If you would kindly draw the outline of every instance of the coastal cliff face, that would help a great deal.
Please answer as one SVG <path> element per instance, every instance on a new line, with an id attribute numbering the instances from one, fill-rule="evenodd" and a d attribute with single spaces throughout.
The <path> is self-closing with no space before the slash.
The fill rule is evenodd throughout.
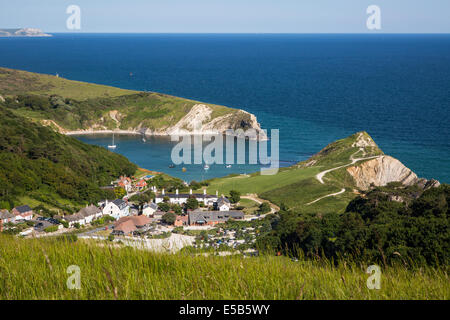
<path id="1" fill-rule="evenodd" d="M 185 116 L 174 125 L 159 130 L 153 131 L 150 129 L 145 129 L 145 134 L 150 135 L 176 135 L 199 134 L 229 134 L 233 130 L 241 129 L 243 130 L 254 129 L 255 135 L 248 138 L 264 140 L 268 138 L 265 133 L 261 128 L 254 115 L 242 110 L 238 110 L 212 119 L 213 109 L 205 104 L 195 104 L 192 108 Z"/>
<path id="2" fill-rule="evenodd" d="M 135 134 L 141 134 L 153 136 L 210 134 L 211 135 L 220 134 L 237 136 L 234 131 L 240 129 L 245 131 L 250 130 L 247 138 L 257 140 L 267 140 L 267 135 L 261 128 L 257 120 L 256 116 L 245 111 L 237 109 L 230 109 L 230 112 L 224 115 L 213 118 L 213 109 L 205 104 L 195 104 L 188 113 L 173 125 L 165 125 L 158 128 L 148 128 L 145 121 L 140 122 L 136 127 L 128 126 L 125 127 L 122 122 L 127 116 L 116 110 L 112 110 L 92 124 L 88 128 L 76 130 L 67 130 L 62 127 L 52 120 L 42 120 L 41 124 L 53 127 L 59 133 L 72 135 L 75 134 L 90 134 L 102 132 L 111 132 Z M 115 128 L 106 125 L 111 119 L 114 123 Z"/>
<path id="3" fill-rule="evenodd" d="M 354 178 L 357 187 L 362 190 L 368 190 L 371 185 L 380 186 L 384 186 L 391 182 L 400 182 L 404 185 L 409 186 L 417 183 L 419 179 L 415 173 L 405 166 L 398 160 L 389 156 L 384 156 L 366 161 L 358 165 L 347 168 L 347 172 Z"/>
<path id="4" fill-rule="evenodd" d="M 265 140 L 267 136 L 260 126 L 255 116 L 245 111 L 218 105 L 210 104 L 153 92 L 138 92 L 100 85 L 68 80 L 57 76 L 45 75 L 3 68 L 0 68 L 0 94 L 6 98 L 5 106 L 13 110 L 18 114 L 34 120 L 52 128 L 62 134 L 86 134 L 102 132 L 113 132 L 135 134 L 157 135 L 212 134 L 232 134 L 233 130 L 241 129 L 245 131 L 252 128 L 254 133 L 247 138 Z"/>

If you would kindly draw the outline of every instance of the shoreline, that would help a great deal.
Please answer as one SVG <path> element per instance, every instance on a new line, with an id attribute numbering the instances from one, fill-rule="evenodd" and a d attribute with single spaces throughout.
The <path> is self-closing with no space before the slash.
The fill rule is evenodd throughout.
<path id="1" fill-rule="evenodd" d="M 77 130 L 75 131 L 68 131 L 63 133 L 63 134 L 68 136 L 75 135 L 86 135 L 105 134 L 113 134 L 136 135 L 145 135 L 144 133 L 136 131 L 124 130 L 94 130 L 90 131 L 82 130 Z"/>
<path id="2" fill-rule="evenodd" d="M 172 135 L 168 133 L 157 133 L 153 132 L 151 133 L 138 131 L 126 130 L 76 130 L 72 131 L 66 131 L 61 133 L 68 136 L 77 135 L 85 135 L 108 134 L 131 135 L 140 135 L 150 137 L 169 137 Z M 208 132 L 189 132 L 184 134 L 180 133 L 174 134 L 179 136 L 188 135 L 194 136 L 201 135 L 213 135 L 218 133 Z M 257 141 L 269 141 L 268 137 L 260 138 L 251 138 L 245 137 L 250 140 Z M 226 133 L 220 133 L 224 136 L 233 136 L 238 139 L 240 137 L 236 135 L 231 135 Z"/>

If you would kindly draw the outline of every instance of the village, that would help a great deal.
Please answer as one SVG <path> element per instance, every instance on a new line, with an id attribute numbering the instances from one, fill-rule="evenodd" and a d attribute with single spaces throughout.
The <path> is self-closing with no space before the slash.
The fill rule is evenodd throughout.
<path id="1" fill-rule="evenodd" d="M 147 175 L 138 179 L 123 176 L 114 182 L 114 188 L 119 188 L 124 191 L 124 197 L 113 200 L 105 200 L 95 204 L 87 205 L 74 214 L 66 215 L 42 216 L 28 205 L 18 206 L 9 211 L 5 209 L 0 209 L 0 231 L 27 238 L 35 238 L 56 236 L 68 234 L 76 234 L 78 238 L 93 240 L 105 240 L 140 248 L 158 251 L 178 251 L 185 247 L 221 251 L 237 250 L 252 252 L 256 238 L 264 224 L 260 224 L 262 216 L 245 214 L 240 208 L 238 202 L 234 203 L 217 191 L 211 196 L 204 188 L 201 193 L 194 193 L 192 189 L 183 194 L 177 189 L 169 194 L 163 187 L 160 191 L 152 183 L 153 175 Z"/>

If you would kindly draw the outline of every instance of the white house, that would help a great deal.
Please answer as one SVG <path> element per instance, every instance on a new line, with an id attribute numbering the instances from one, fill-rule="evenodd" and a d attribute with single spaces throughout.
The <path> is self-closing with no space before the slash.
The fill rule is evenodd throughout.
<path id="1" fill-rule="evenodd" d="M 216 210 L 221 211 L 229 211 L 231 207 L 231 203 L 230 202 L 226 197 L 222 196 L 218 199 L 218 201 L 214 203 L 214 206 Z"/>
<path id="2" fill-rule="evenodd" d="M 77 223 L 81 225 L 85 225 L 90 223 L 94 220 L 102 216 L 103 215 L 102 210 L 97 207 L 93 205 L 89 206 L 87 206 L 74 215 L 66 216 L 64 218 L 69 224 L 70 227 L 72 227 Z"/>
<path id="3" fill-rule="evenodd" d="M 192 189 L 191 189 L 189 194 L 185 193 L 179 193 L 177 188 L 175 194 L 165 194 L 164 188 L 161 193 L 156 196 L 155 201 L 156 204 L 163 202 L 164 198 L 168 197 L 170 201 L 170 203 L 175 204 L 185 204 L 190 196 L 194 196 L 199 202 L 203 202 L 206 205 L 212 205 L 218 200 L 217 191 L 215 196 L 213 195 L 208 195 L 205 189 L 203 193 L 203 194 L 192 193 Z"/>
<path id="4" fill-rule="evenodd" d="M 117 199 L 111 202 L 107 201 L 106 200 L 104 208 L 102 209 L 103 215 L 109 215 L 117 220 L 121 218 L 122 217 L 129 216 L 130 214 L 130 207 L 127 202 L 121 199 Z"/>
<path id="5" fill-rule="evenodd" d="M 158 207 L 155 203 L 151 202 L 150 204 L 145 204 L 142 211 L 143 215 L 144 215 L 148 217 L 152 217 L 156 211 L 157 211 Z"/>
<path id="6" fill-rule="evenodd" d="M 15 218 L 16 221 L 21 220 L 32 220 L 33 216 L 33 211 L 28 205 L 24 205 L 22 206 L 17 207 L 13 209 L 12 209 L 11 213 L 14 214 Z"/>

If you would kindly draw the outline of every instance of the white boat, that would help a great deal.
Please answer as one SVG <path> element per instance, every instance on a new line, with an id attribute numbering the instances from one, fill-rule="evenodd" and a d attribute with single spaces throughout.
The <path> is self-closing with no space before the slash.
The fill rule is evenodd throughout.
<path id="1" fill-rule="evenodd" d="M 113 132 L 112 145 L 108 145 L 108 148 L 111 149 L 116 149 L 117 146 L 115 145 L 114 140 L 114 134 Z"/>
<path id="2" fill-rule="evenodd" d="M 208 164 L 205 164 L 204 166 L 204 170 L 208 170 L 210 168 Z"/>
<path id="3" fill-rule="evenodd" d="M 232 166 L 231 165 L 227 165 L 226 168 L 231 168 Z"/>

